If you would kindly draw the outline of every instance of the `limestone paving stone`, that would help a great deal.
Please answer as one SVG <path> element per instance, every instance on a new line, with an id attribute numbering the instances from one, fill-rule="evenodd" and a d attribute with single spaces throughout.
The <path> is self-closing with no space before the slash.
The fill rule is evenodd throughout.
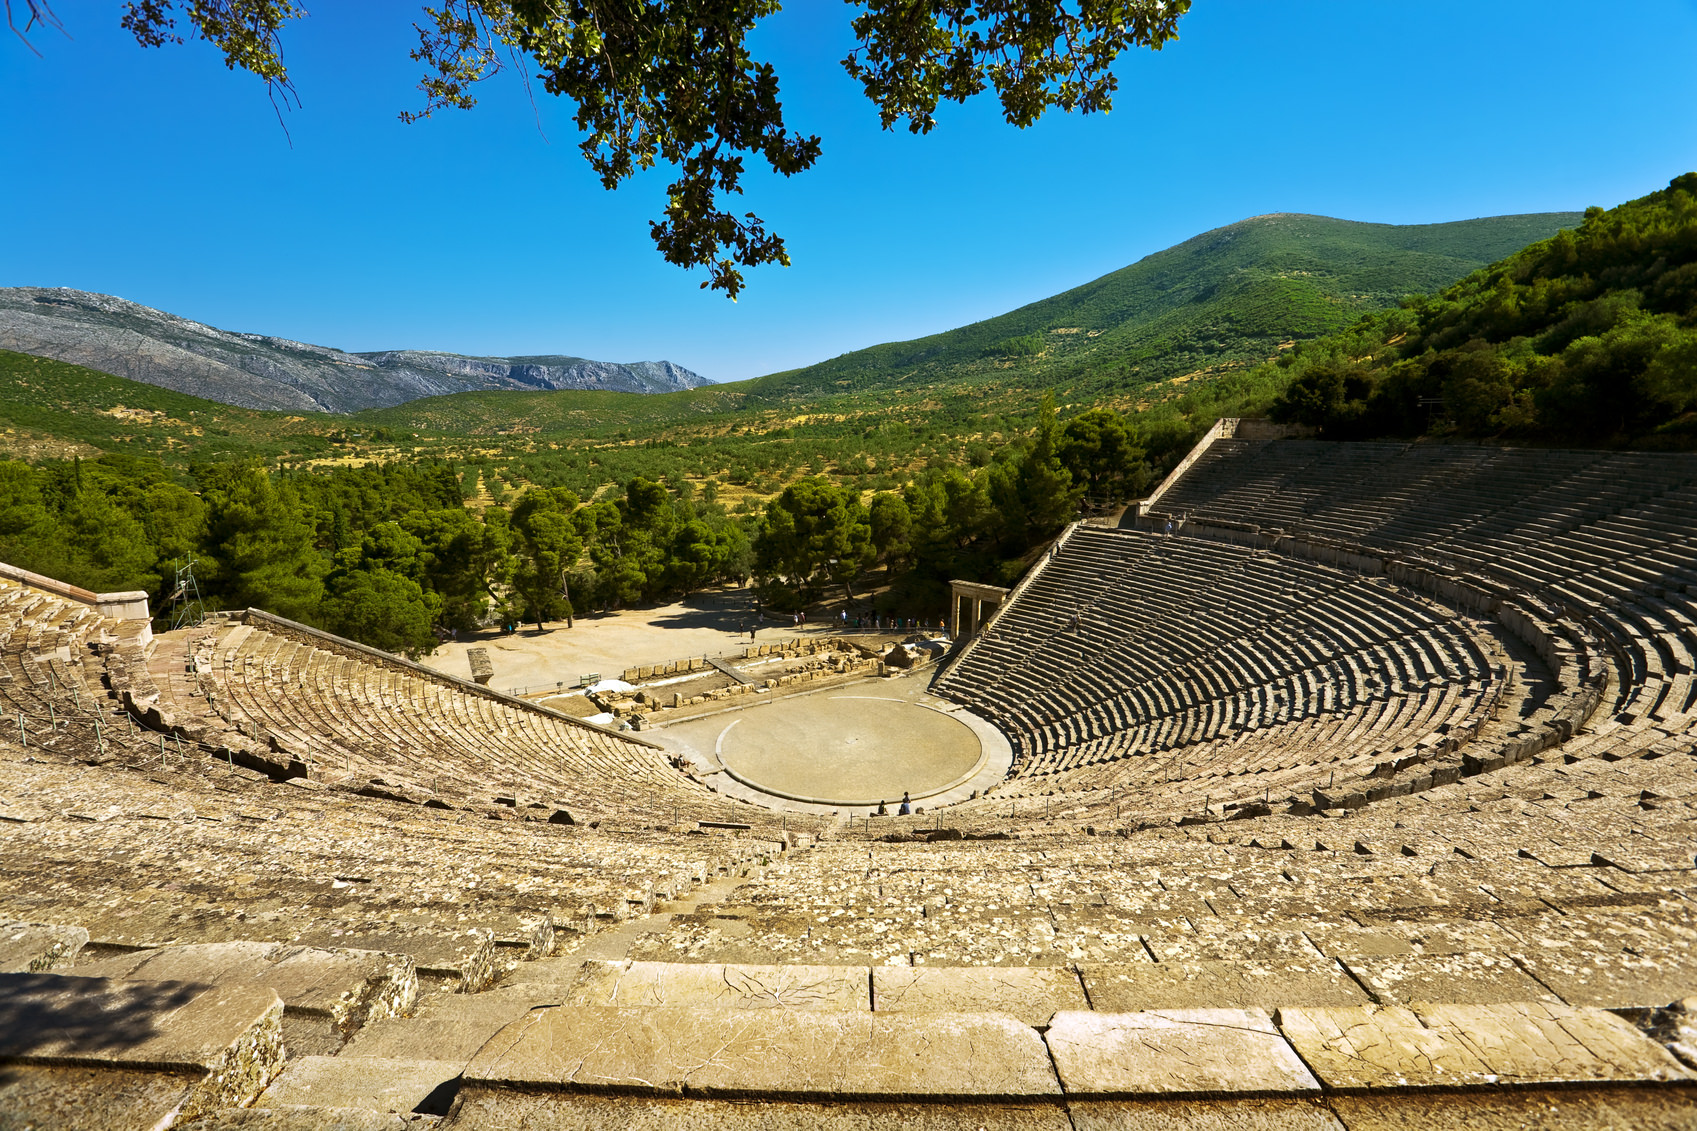
<path id="1" fill-rule="evenodd" d="M 567 1005 L 630 1006 L 696 1005 L 741 1009 L 834 1010 L 865 1010 L 870 1008 L 867 968 L 793 965 L 768 966 L 662 963 L 623 961 L 592 961 L 583 963 L 578 975 L 566 988 L 560 1002 Z"/>
<path id="2" fill-rule="evenodd" d="M 1415 1001 L 1484 1004 L 1540 1000 L 1555 1002 L 1561 1000 L 1542 984 L 1527 976 L 1509 956 L 1475 953 L 1465 954 L 1413 955 L 1388 958 L 1344 958 L 1344 965 L 1383 1004 L 1407 1004 Z"/>
<path id="3" fill-rule="evenodd" d="M 359 950 L 329 950 L 269 943 L 238 942 L 161 948 L 107 958 L 78 968 L 79 975 L 120 979 L 192 981 L 223 984 L 243 982 L 271 987 L 283 999 L 287 1012 L 324 1018 L 341 1031 L 350 1031 L 370 1020 L 410 1013 L 417 997 L 417 981 L 411 956 Z"/>
<path id="4" fill-rule="evenodd" d="M 628 1131 L 881 1131 L 889 1127 L 906 1131 L 1073 1131 L 1066 1109 L 1056 1103 L 922 1103 L 739 1101 L 572 1094 L 522 1094 L 467 1084 L 449 1117 L 442 1124 L 442 1131 L 605 1131 L 608 1127 Z"/>
<path id="5" fill-rule="evenodd" d="M 1476 1087 L 1495 1083 L 1495 1073 L 1467 1046 L 1451 1034 L 1428 1029 L 1411 1009 L 1399 1006 L 1285 1007 L 1276 1014 L 1279 1029 L 1327 1089 L 1340 1091 L 1437 1087 Z"/>
<path id="6" fill-rule="evenodd" d="M 1542 1001 L 1491 1005 L 1434 1005 L 1280 1010 L 1278 1026 L 1329 1089 L 1371 1091 L 1392 1088 L 1458 1088 L 1506 1085 L 1544 1085 L 1601 1082 L 1687 1082 L 1694 1077 L 1669 1054 L 1615 1014 Z"/>
<path id="7" fill-rule="evenodd" d="M 1488 1005 L 1422 1005 L 1415 1008 L 1422 1022 L 1433 1028 L 1443 1027 L 1471 1045 L 1503 1084 L 1552 1084 L 1609 1082 L 1697 1082 L 1697 1076 L 1626 1020 L 1605 1010 L 1579 1008 L 1545 1001 Z"/>
<path id="8" fill-rule="evenodd" d="M 1182 1009 L 1133 1012 L 1065 1012 L 1055 1015 L 1045 1037 L 1061 1080 L 1070 1096 L 1136 1096 L 1287 1095 L 1317 1092 L 1320 1086 L 1262 1009 Z"/>
<path id="9" fill-rule="evenodd" d="M 550 993 L 508 995 L 504 990 L 473 995 L 447 994 L 423 1002 L 416 1017 L 390 1018 L 369 1022 L 345 1045 L 340 1055 L 407 1060 L 451 1060 L 467 1064 L 489 1039 L 538 1004 L 558 1004 L 559 986 L 549 986 Z M 538 991 L 545 987 L 523 987 Z"/>
<path id="10" fill-rule="evenodd" d="M 184 1113 L 246 1102 L 282 1067 L 282 1000 L 268 987 L 248 985 L 211 986 L 179 982 L 134 982 L 44 974 L 0 974 L 0 1066 L 14 1063 L 148 1069 L 181 1074 L 193 1085 Z"/>
<path id="11" fill-rule="evenodd" d="M 0 1128 L 36 1131 L 149 1131 L 169 1125 L 194 1092 L 193 1080 L 178 1074 L 131 1069 L 6 1064 L 0 1067 Z"/>
<path id="12" fill-rule="evenodd" d="M 277 1108 L 226 1109 L 174 1126 L 172 1131 L 432 1131 L 441 1124 L 440 1115 L 384 1112 L 357 1108 L 327 1108 L 319 1106 L 290 1106 Z"/>
<path id="13" fill-rule="evenodd" d="M 307 1056 L 294 1059 L 254 1102 L 257 1108 L 313 1107 L 330 1108 L 359 1108 L 391 1113 L 406 1113 L 418 1110 L 460 1075 L 465 1062 L 344 1056 Z M 444 1114 L 448 1103 L 442 1103 L 438 1114 Z"/>
<path id="14" fill-rule="evenodd" d="M 1346 1131 L 1323 1099 L 1252 1098 L 1216 1098 L 1203 1101 L 1178 1099 L 1110 1100 L 1075 1098 L 1067 1105 L 1073 1131 L 1293 1131 Z"/>
<path id="15" fill-rule="evenodd" d="M 1081 963 L 1078 968 L 1092 1007 L 1100 1011 L 1127 1012 L 1142 1010 L 1218 1007 L 1274 1009 L 1286 1004 L 1353 1004 L 1367 1002 L 1367 995 L 1335 959 L 1317 958 L 1267 962 L 1179 962 L 1108 964 Z"/>
<path id="16" fill-rule="evenodd" d="M 872 1100 L 876 1099 L 1034 1099 L 1060 1094 L 1039 1034 L 1008 1016 L 993 1014 L 886 1015 L 870 1013 L 659 1007 L 641 1009 L 601 1007 L 542 1008 L 527 1013 L 489 1041 L 465 1070 L 467 1084 L 559 1090 L 697 1095 L 724 1098 Z"/>
<path id="17" fill-rule="evenodd" d="M 1351 1131 L 1525 1131 L 1528 1127 L 1549 1131 L 1684 1131 L 1697 1124 L 1697 1092 L 1686 1088 L 1591 1087 L 1548 1090 L 1533 1088 L 1489 1092 L 1356 1094 L 1331 1096 L 1327 1103 Z"/>
<path id="18" fill-rule="evenodd" d="M 1090 1008 L 1077 974 L 1069 967 L 878 967 L 871 970 L 874 1009 L 884 1013 L 994 1012 L 1008 1014 L 1031 1026 L 1045 1026 L 1054 1013 L 1065 1010 L 1084 1010 Z"/>
<path id="19" fill-rule="evenodd" d="M 69 965 L 79 950 L 88 942 L 88 931 L 79 926 L 27 923 L 0 919 L 0 973 L 41 972 Z"/>

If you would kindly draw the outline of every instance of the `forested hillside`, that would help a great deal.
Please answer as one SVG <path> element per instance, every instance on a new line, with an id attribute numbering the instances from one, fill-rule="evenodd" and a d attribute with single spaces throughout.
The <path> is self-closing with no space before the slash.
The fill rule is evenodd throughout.
<path id="1" fill-rule="evenodd" d="M 1347 331 L 1296 349 L 1261 377 L 1281 376 L 1290 385 L 1272 408 L 1275 418 L 1317 426 L 1326 437 L 1345 438 L 1430 434 L 1552 443 L 1686 448 L 1697 444 L 1697 172 L 1675 178 L 1666 189 L 1608 210 L 1591 208 L 1580 227 L 1538 242 L 1435 294 L 1363 319 Z"/>
<path id="2" fill-rule="evenodd" d="M 1362 223 L 1309 215 L 1281 214 L 1256 217 L 1208 232 L 1080 287 L 994 318 L 934 336 L 859 350 L 810 367 L 731 386 L 764 403 L 944 382 L 1045 386 L 1074 380 L 1079 394 L 1124 388 L 1192 374 L 1255 364 L 1274 355 L 1282 345 L 1338 330 L 1368 311 L 1394 306 L 1406 295 L 1431 291 L 1530 243 L 1580 222 L 1578 213 L 1549 213 L 1408 226 Z"/>

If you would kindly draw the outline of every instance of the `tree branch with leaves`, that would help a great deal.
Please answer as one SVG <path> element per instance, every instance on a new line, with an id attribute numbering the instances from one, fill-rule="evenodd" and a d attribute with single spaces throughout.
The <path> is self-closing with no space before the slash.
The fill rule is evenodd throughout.
<path id="1" fill-rule="evenodd" d="M 744 269 L 791 262 L 785 241 L 755 213 L 736 209 L 748 160 L 787 177 L 811 169 L 822 152 L 819 136 L 792 131 L 785 122 L 777 75 L 771 64 L 755 59 L 748 46 L 750 32 L 781 9 L 780 0 L 431 0 L 410 57 L 424 66 L 423 107 L 400 114 L 404 122 L 422 121 L 439 110 L 473 108 L 476 85 L 510 69 L 575 104 L 581 151 L 608 190 L 661 163 L 676 170 L 661 218 L 650 223 L 650 236 L 666 261 L 688 270 L 706 269 L 703 285 L 735 299 L 745 287 Z M 886 130 L 903 121 L 916 134 L 934 130 L 938 106 L 994 90 L 1009 124 L 1028 128 L 1052 107 L 1084 114 L 1109 111 L 1117 85 L 1113 65 L 1132 48 L 1160 49 L 1173 38 L 1191 0 L 851 0 L 856 45 L 842 63 L 873 103 Z M 146 48 L 181 42 L 174 13 L 179 7 L 197 36 L 223 51 L 227 65 L 262 77 L 275 104 L 297 100 L 282 57 L 280 29 L 305 13 L 294 0 L 130 0 L 121 23 Z M 4 0 L 10 21 L 16 4 L 28 13 L 26 25 L 58 26 L 45 0 Z"/>

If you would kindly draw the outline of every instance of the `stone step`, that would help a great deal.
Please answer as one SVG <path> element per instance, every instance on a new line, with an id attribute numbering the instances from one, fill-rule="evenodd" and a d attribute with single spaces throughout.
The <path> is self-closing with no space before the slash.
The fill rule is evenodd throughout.
<path id="1" fill-rule="evenodd" d="M 957 1100 L 1059 1099 L 1060 1089 L 1038 1032 L 1002 1014 L 877 1015 L 873 1013 L 663 1006 L 640 1008 L 566 1006 L 532 1009 L 492 1038 L 465 1069 L 465 1087 L 487 1091 L 506 1088 L 598 1092 L 636 1092 L 659 1095 L 792 1100 Z"/>
<path id="2" fill-rule="evenodd" d="M 277 1073 L 283 1065 L 282 1000 L 271 987 L 253 984 L 210 985 L 179 981 L 132 981 L 39 973 L 0 973 L 0 1077 L 10 1078 L 17 1065 L 93 1071 L 117 1070 L 114 1088 L 136 1090 L 139 1102 L 162 1102 L 174 1089 L 180 1116 L 247 1104 Z M 55 1081 L 38 1076 L 42 1096 L 51 1096 Z M 8 1105 L 5 1116 L 17 1119 L 29 1110 Z M 149 1073 L 169 1079 L 148 1081 Z"/>
<path id="3" fill-rule="evenodd" d="M 445 1115 L 456 1092 L 465 1061 L 422 1060 L 347 1056 L 307 1056 L 293 1060 L 253 1104 L 258 1109 L 322 1108 L 367 1110 L 385 1113 Z"/>
<path id="4" fill-rule="evenodd" d="M 87 930 L 77 926 L 27 923 L 0 919 L 0 972 L 8 973 L 27 972 L 42 972 L 69 965 L 88 940 Z"/>
<path id="5" fill-rule="evenodd" d="M 284 1002 L 286 1038 L 290 1054 L 336 1051 L 347 1037 L 371 1020 L 411 1014 L 419 987 L 411 956 L 365 950 L 323 949 L 276 943 L 234 942 L 167 947 L 138 951 L 103 959 L 77 968 L 76 975 L 133 980 L 182 981 L 221 985 L 254 985 L 272 988 Z"/>
<path id="6" fill-rule="evenodd" d="M 1059 1011 L 1037 1028 L 1002 1012 L 894 1013 L 677 1006 L 544 1006 L 529 1010 L 487 1041 L 462 1074 L 463 1103 L 476 1105 L 507 1093 L 561 1093 L 798 1103 L 1059 1103 L 1063 1095 L 1076 1101 L 1291 1097 L 1457 1088 L 1690 1085 L 1697 1075 L 1630 1023 L 1606 1011 L 1536 1001 L 1485 1005 L 1307 1007 L 1278 1010 L 1207 1008 L 1123 1012 Z"/>

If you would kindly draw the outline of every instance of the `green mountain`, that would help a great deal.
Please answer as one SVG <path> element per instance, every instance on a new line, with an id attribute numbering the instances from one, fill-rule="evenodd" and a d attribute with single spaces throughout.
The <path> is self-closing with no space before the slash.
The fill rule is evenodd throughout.
<path id="1" fill-rule="evenodd" d="M 730 386 L 767 403 L 952 382 L 1006 385 L 1054 384 L 1083 378 L 1085 390 L 1116 390 L 1193 374 L 1215 373 L 1264 361 L 1289 343 L 1318 337 L 1348 325 L 1365 313 L 1394 306 L 1406 295 L 1437 290 L 1526 245 L 1581 222 L 1581 213 L 1541 213 L 1407 227 L 1286 213 L 1255 217 L 1201 235 L 1092 282 L 1000 316 L 929 337 L 855 351 L 815 365 Z"/>
<path id="2" fill-rule="evenodd" d="M 1529 245 L 1427 298 L 1365 319 L 1345 332 L 1305 345 L 1266 369 L 1289 386 L 1272 407 L 1276 418 L 1310 425 L 1335 438 L 1431 434 L 1538 442 L 1679 447 L 1697 446 L 1697 172 L 1673 179 L 1667 188 L 1608 210 L 1588 209 L 1580 226 Z"/>

